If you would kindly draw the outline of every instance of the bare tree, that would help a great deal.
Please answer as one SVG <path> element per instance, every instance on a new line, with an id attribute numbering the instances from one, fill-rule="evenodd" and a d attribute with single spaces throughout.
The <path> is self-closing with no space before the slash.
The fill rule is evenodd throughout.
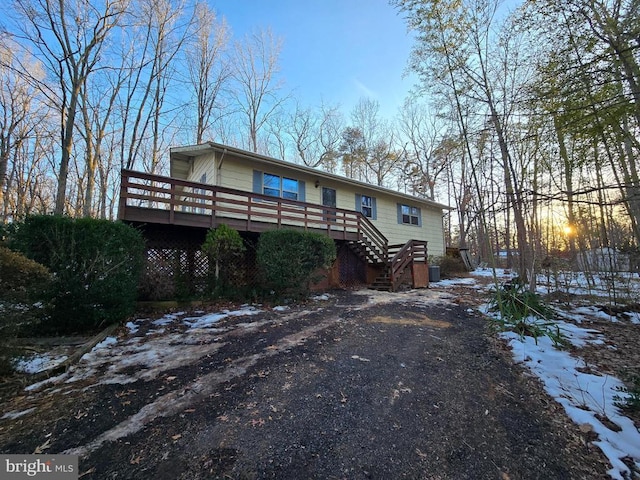
<path id="1" fill-rule="evenodd" d="M 495 36 L 497 0 L 466 0 L 462 2 L 455 0 L 440 1 L 432 0 L 395 0 L 394 3 L 407 13 L 409 26 L 419 33 L 418 41 L 412 55 L 410 67 L 419 74 L 426 88 L 437 84 L 454 102 L 460 129 L 468 159 L 474 158 L 472 133 L 469 129 L 469 120 L 465 102 L 474 102 L 476 111 L 486 114 L 485 129 L 490 129 L 498 147 L 496 160 L 500 162 L 507 211 L 513 214 L 512 220 L 516 228 L 518 255 L 518 271 L 524 277 L 535 278 L 525 215 L 526 201 L 521 168 L 510 146 L 510 119 L 517 91 L 515 79 L 520 65 L 517 55 L 519 51 L 508 33 L 500 37 L 501 45 Z M 483 202 L 479 172 L 475 169 L 471 169 L 478 202 Z M 485 230 L 487 223 L 484 216 L 481 221 Z M 507 219 L 506 225 L 510 225 L 511 219 Z"/>
<path id="2" fill-rule="evenodd" d="M 26 209 L 28 191 L 33 188 L 28 182 L 35 177 L 24 169 L 30 163 L 32 173 L 42 161 L 42 157 L 36 156 L 37 150 L 33 147 L 42 141 L 49 143 L 53 141 L 51 123 L 44 105 L 37 89 L 23 79 L 20 73 L 21 67 L 28 67 L 32 76 L 44 83 L 44 73 L 39 63 L 6 35 L 0 36 L 0 222 L 21 215 Z M 45 209 L 50 210 L 54 205 L 48 204 Z M 20 195 L 21 190 L 25 195 Z"/>
<path id="3" fill-rule="evenodd" d="M 100 188 L 98 192 L 98 204 L 100 208 L 94 205 L 97 175 L 111 168 L 104 163 L 106 162 L 113 163 L 113 150 L 109 145 L 105 145 L 108 138 L 113 136 L 112 125 L 117 99 L 122 87 L 125 83 L 128 72 L 121 66 L 117 67 L 113 65 L 98 82 L 91 82 L 89 78 L 83 85 L 81 91 L 81 102 L 82 126 L 80 132 L 84 141 L 84 172 L 82 176 L 85 181 L 83 198 L 78 200 L 82 202 L 82 215 L 86 217 L 97 214 L 102 218 L 106 218 L 105 198 L 107 194 L 105 190 L 104 179 L 100 177 Z"/>
<path id="4" fill-rule="evenodd" d="M 235 42 L 233 77 L 237 86 L 233 93 L 248 134 L 248 147 L 251 151 L 258 152 L 258 133 L 274 113 L 282 104 L 286 97 L 279 97 L 278 94 L 282 87 L 282 83 L 277 77 L 279 70 L 278 60 L 281 48 L 281 40 L 273 35 L 270 29 L 258 31 L 244 38 L 244 42 Z"/>
<path id="5" fill-rule="evenodd" d="M 299 160 L 305 165 L 315 168 L 319 167 L 331 172 L 335 171 L 339 148 L 341 140 L 341 133 L 343 126 L 343 119 L 338 107 L 322 104 L 318 110 L 310 108 L 304 108 L 297 104 L 290 116 L 290 123 L 288 132 Z"/>
<path id="6" fill-rule="evenodd" d="M 421 104 L 414 99 L 410 98 L 404 102 L 399 119 L 400 130 L 406 142 L 403 148 L 403 175 L 410 184 L 414 194 L 432 199 L 435 199 L 435 187 L 438 177 L 446 168 L 446 164 L 437 153 L 438 147 L 444 146 L 438 142 L 438 130 L 435 123 L 435 116 L 429 115 L 426 105 Z"/>
<path id="7" fill-rule="evenodd" d="M 361 98 L 356 105 L 351 113 L 352 126 L 360 132 L 363 152 L 363 179 L 380 186 L 390 183 L 391 177 L 395 175 L 401 157 L 395 149 L 395 143 L 396 135 L 392 126 L 379 115 L 379 103 L 375 100 L 368 98 Z"/>
<path id="8" fill-rule="evenodd" d="M 126 52 L 131 74 L 123 88 L 124 94 L 120 101 L 121 114 L 123 118 L 120 149 L 123 166 L 132 168 L 141 161 L 148 172 L 155 172 L 160 164 L 162 145 L 169 141 L 167 126 L 172 123 L 165 105 L 170 84 L 173 79 L 175 59 L 181 51 L 192 29 L 194 20 L 193 13 L 186 8 L 182 0 L 139 0 L 138 10 L 131 13 L 133 25 L 130 51 Z"/>
<path id="9" fill-rule="evenodd" d="M 15 0 L 15 8 L 20 18 L 21 32 L 20 39 L 30 44 L 34 48 L 34 53 L 45 67 L 48 75 L 58 83 L 57 88 L 52 88 L 37 79 L 25 68 L 22 72 L 24 78 L 38 86 L 56 108 L 60 116 L 60 140 L 61 154 L 58 171 L 58 179 L 55 212 L 59 214 L 65 210 L 67 181 L 74 138 L 75 123 L 82 86 L 98 65 L 103 47 L 110 32 L 119 22 L 128 4 L 128 0 L 106 0 L 99 2 L 87 0 Z"/>
<path id="10" fill-rule="evenodd" d="M 189 73 L 189 84 L 193 90 L 196 102 L 196 130 L 195 135 L 197 144 L 202 143 L 206 134 L 211 135 L 211 125 L 225 115 L 224 106 L 221 101 L 221 93 L 231 74 L 231 66 L 227 55 L 230 33 L 229 29 L 224 19 L 218 20 L 214 11 L 205 3 L 198 3 L 196 7 L 195 14 L 196 32 L 191 43 L 186 48 L 186 60 Z"/>

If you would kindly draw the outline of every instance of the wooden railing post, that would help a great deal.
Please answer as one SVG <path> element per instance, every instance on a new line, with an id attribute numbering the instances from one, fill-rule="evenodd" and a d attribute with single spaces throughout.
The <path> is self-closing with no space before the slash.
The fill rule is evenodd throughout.
<path id="1" fill-rule="evenodd" d="M 118 219 L 122 220 L 125 216 L 127 198 L 128 198 L 127 191 L 128 193 L 129 174 L 122 170 L 121 172 L 121 176 L 120 195 L 119 202 Z"/>
<path id="2" fill-rule="evenodd" d="M 169 214 L 169 219 L 170 223 L 174 223 L 175 219 L 176 194 L 176 187 L 175 183 L 171 183 L 170 190 Z"/>

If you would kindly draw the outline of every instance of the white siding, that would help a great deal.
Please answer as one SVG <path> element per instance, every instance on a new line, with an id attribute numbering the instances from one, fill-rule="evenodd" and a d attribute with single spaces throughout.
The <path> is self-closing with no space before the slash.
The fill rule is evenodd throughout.
<path id="1" fill-rule="evenodd" d="M 214 153 L 209 153 L 194 158 L 187 180 L 189 181 L 200 182 L 203 175 L 206 175 L 206 183 L 211 184 L 215 184 L 215 176 Z"/>

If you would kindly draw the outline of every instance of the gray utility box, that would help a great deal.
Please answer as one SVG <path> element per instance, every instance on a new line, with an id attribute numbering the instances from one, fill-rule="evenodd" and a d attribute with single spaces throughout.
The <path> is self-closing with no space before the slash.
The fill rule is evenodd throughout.
<path id="1" fill-rule="evenodd" d="M 439 282 L 440 280 L 440 266 L 434 265 L 435 266 L 430 266 L 428 267 L 429 275 L 429 281 L 432 282 Z"/>

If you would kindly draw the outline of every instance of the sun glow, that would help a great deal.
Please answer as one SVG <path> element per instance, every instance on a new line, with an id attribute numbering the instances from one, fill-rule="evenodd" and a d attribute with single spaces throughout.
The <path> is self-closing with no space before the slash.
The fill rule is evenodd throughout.
<path id="1" fill-rule="evenodd" d="M 563 227 L 563 232 L 566 237 L 574 236 L 576 233 L 576 227 L 570 224 L 565 224 Z"/>

